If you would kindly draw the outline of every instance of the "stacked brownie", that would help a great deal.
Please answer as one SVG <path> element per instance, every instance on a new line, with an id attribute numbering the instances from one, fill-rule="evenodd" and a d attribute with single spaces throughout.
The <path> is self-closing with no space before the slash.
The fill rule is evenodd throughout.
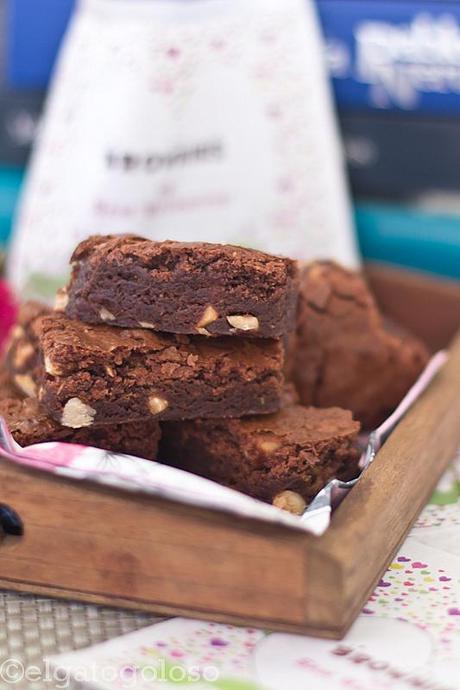
<path id="1" fill-rule="evenodd" d="M 111 451 L 125 453 L 151 459 L 157 458 L 160 435 L 160 428 L 158 422 L 154 420 L 124 424 L 73 428 L 60 424 L 37 399 L 37 384 L 34 378 L 39 370 L 38 353 L 29 336 L 31 325 L 43 317 L 52 313 L 50 309 L 44 305 L 34 302 L 28 302 L 21 307 L 17 324 L 12 333 L 5 363 L 0 368 L 0 415 L 4 417 L 14 438 L 19 445 L 24 446 L 51 441 L 59 441 L 99 447 Z"/>
<path id="2" fill-rule="evenodd" d="M 27 369 L 10 367 L 15 377 L 29 375 L 41 401 L 53 417 L 63 425 L 74 428 L 152 419 L 177 420 L 201 417 L 233 417 L 277 411 L 281 407 L 283 390 L 283 345 L 277 337 L 283 335 L 285 326 L 294 322 L 297 297 L 295 262 L 233 247 L 152 242 L 129 236 L 91 238 L 78 247 L 72 258 L 73 274 L 69 287 L 58 295 L 58 310 L 31 320 L 23 329 L 26 346 L 37 355 L 25 365 Z M 268 309 L 267 303 L 272 306 L 276 319 Z"/>
<path id="3" fill-rule="evenodd" d="M 332 476 L 350 477 L 356 473 L 358 454 L 355 443 L 359 425 L 348 411 L 334 407 L 320 411 L 294 403 L 292 395 L 286 392 L 284 373 L 284 344 L 295 327 L 299 269 L 294 261 L 246 249 L 224 245 L 154 242 L 133 236 L 97 236 L 79 244 L 72 258 L 72 276 L 68 287 L 59 291 L 54 312 L 33 304 L 25 305 L 6 358 L 10 378 L 27 398 L 1 407 L 20 443 L 35 437 L 20 430 L 19 418 L 41 417 L 40 426 L 56 438 L 104 446 L 124 434 L 124 451 L 151 457 L 158 438 L 158 423 L 163 428 L 159 459 L 206 476 L 262 499 L 298 512 Z"/>
<path id="4" fill-rule="evenodd" d="M 384 321 L 362 277 L 330 262 L 316 262 L 300 268 L 292 260 L 234 246 L 150 241 L 134 236 L 97 236 L 80 243 L 72 256 L 72 275 L 69 285 L 58 292 L 54 311 L 33 301 L 23 305 L 7 354 L 4 371 L 0 371 L 0 410 L 19 445 L 55 440 L 86 444 L 162 461 L 209 478 L 299 514 L 315 494 L 332 477 L 348 479 L 356 475 L 359 455 L 356 440 L 361 424 L 371 429 L 393 410 L 426 364 L 428 353 L 419 341 Z"/>

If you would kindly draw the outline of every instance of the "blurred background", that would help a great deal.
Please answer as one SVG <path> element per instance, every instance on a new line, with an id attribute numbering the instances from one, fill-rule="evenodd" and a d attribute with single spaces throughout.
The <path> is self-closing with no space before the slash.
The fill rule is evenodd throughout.
<path id="1" fill-rule="evenodd" d="M 408 267 L 460 280 L 460 3 L 437 1 L 405 2 L 401 0 L 316 0 L 324 41 L 324 49 L 332 84 L 349 174 L 359 245 L 365 258 Z M 12 219 L 53 66 L 74 5 L 73 0 L 0 0 L 0 241 L 2 254 L 6 250 L 11 233 Z"/>

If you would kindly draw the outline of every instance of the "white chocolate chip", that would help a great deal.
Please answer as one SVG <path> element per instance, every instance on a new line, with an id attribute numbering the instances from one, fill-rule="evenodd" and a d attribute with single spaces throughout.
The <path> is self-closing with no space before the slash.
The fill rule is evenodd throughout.
<path id="1" fill-rule="evenodd" d="M 202 335 L 207 337 L 211 336 L 211 333 L 205 328 L 197 328 L 197 332 Z"/>
<path id="2" fill-rule="evenodd" d="M 13 340 L 17 340 L 25 335 L 25 332 L 23 327 L 19 325 L 16 325 L 11 331 L 11 337 Z"/>
<path id="3" fill-rule="evenodd" d="M 259 441 L 257 445 L 263 452 L 269 454 L 276 451 L 281 445 L 278 440 L 266 439 L 262 439 L 264 440 Z"/>
<path id="4" fill-rule="evenodd" d="M 107 374 L 112 378 L 114 378 L 116 375 L 116 370 L 110 365 L 105 365 L 104 368 Z"/>
<path id="5" fill-rule="evenodd" d="M 69 301 L 69 297 L 67 292 L 67 288 L 63 288 L 58 290 L 56 294 L 54 308 L 55 311 L 64 311 L 67 306 Z"/>
<path id="6" fill-rule="evenodd" d="M 138 322 L 139 326 L 143 328 L 150 329 L 155 329 L 155 325 L 149 322 L 145 322 L 141 321 L 142 322 Z"/>
<path id="7" fill-rule="evenodd" d="M 168 402 L 164 399 L 154 395 L 151 395 L 148 400 L 148 406 L 151 413 L 155 415 L 159 414 L 163 411 L 168 407 Z"/>
<path id="8" fill-rule="evenodd" d="M 87 427 L 92 425 L 97 411 L 89 405 L 83 402 L 78 398 L 75 397 L 68 400 L 64 407 L 61 422 L 62 425 L 67 427 L 76 428 Z"/>
<path id="9" fill-rule="evenodd" d="M 196 326 L 198 331 L 203 328 L 217 320 L 219 315 L 212 305 L 208 305 L 205 309 L 201 317 Z"/>
<path id="10" fill-rule="evenodd" d="M 99 315 L 102 321 L 111 321 L 115 319 L 115 316 L 108 310 L 104 307 L 102 307 L 99 312 Z"/>
<path id="11" fill-rule="evenodd" d="M 273 505 L 279 508 L 296 515 L 302 515 L 306 508 L 306 503 L 302 496 L 296 492 L 290 490 L 286 490 L 276 495 L 273 501 Z"/>
<path id="12" fill-rule="evenodd" d="M 62 372 L 59 367 L 54 364 L 50 358 L 50 357 L 46 356 L 44 359 L 45 372 L 52 376 L 59 376 Z"/>
<path id="13" fill-rule="evenodd" d="M 14 353 L 14 365 L 16 369 L 22 368 L 30 358 L 34 356 L 35 352 L 34 347 L 30 343 L 24 342 L 26 343 L 20 343 L 18 344 Z"/>
<path id="14" fill-rule="evenodd" d="M 31 397 L 36 397 L 37 387 L 30 375 L 22 375 L 18 374 L 14 376 L 14 381 L 16 385 L 26 396 Z"/>
<path id="15" fill-rule="evenodd" d="M 249 331 L 258 330 L 259 326 L 259 322 L 257 317 L 247 314 L 245 315 L 231 315 L 226 317 L 229 324 L 234 328 L 244 331 Z"/>

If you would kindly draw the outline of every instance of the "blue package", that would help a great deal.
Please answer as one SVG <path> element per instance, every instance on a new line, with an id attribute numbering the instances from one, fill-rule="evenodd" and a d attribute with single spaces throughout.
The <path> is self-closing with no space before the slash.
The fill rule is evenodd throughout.
<path id="1" fill-rule="evenodd" d="M 8 0 L 7 11 L 7 54 L 6 77 L 9 86 L 13 88 L 43 88 L 47 86 L 56 55 L 74 6 L 74 0 Z"/>
<path id="2" fill-rule="evenodd" d="M 316 0 L 326 42 L 328 59 L 338 106 L 342 110 L 366 110 L 381 109 L 444 114 L 460 113 L 460 4 L 456 2 L 419 0 L 419 2 L 364 0 Z"/>

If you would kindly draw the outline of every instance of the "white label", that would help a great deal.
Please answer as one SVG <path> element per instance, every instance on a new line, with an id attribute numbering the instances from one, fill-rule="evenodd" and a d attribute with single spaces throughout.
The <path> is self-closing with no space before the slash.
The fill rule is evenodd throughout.
<path id="1" fill-rule="evenodd" d="M 72 247 L 89 234 L 132 232 L 156 239 L 226 242 L 250 246 L 299 258 L 332 257 L 349 265 L 357 263 L 337 133 L 335 128 L 316 21 L 311 6 L 302 0 L 196 0 L 189 2 L 138 0 L 85 0 L 76 13 L 61 56 L 18 219 L 10 269 L 12 279 L 19 290 L 35 293 L 51 290 L 64 279 Z"/>

